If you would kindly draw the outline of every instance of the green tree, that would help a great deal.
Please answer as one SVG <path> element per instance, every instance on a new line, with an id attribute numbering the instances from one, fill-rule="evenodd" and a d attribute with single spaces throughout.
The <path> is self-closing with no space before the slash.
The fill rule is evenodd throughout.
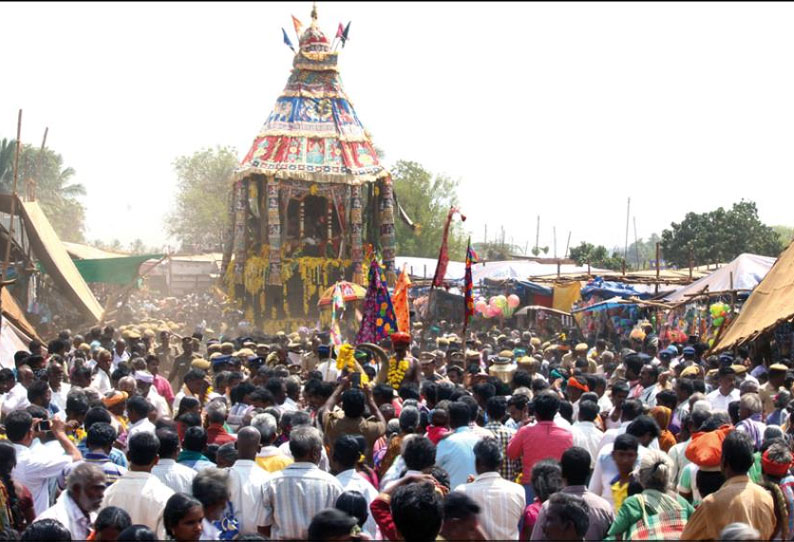
<path id="1" fill-rule="evenodd" d="M 230 219 L 228 209 L 228 199 L 231 188 L 229 180 L 238 162 L 236 150 L 230 147 L 218 147 L 199 150 L 189 156 L 180 156 L 172 163 L 178 179 L 178 190 L 174 211 L 165 219 L 168 232 L 179 240 L 182 245 L 197 249 L 217 250 L 222 245 L 222 238 Z"/>
<path id="2" fill-rule="evenodd" d="M 706 213 L 688 213 L 681 223 L 672 223 L 671 228 L 663 231 L 661 244 L 663 261 L 682 267 L 688 266 L 691 252 L 695 265 L 700 265 L 730 261 L 742 253 L 751 253 L 769 256 L 777 256 L 781 248 L 780 235 L 770 227 L 762 223 L 758 217 L 757 208 L 754 202 L 742 200 L 727 210 L 721 207 Z"/>
<path id="3" fill-rule="evenodd" d="M 0 186 L 4 191 L 11 192 L 9 187 L 6 191 L 6 186 L 11 187 L 13 180 L 13 166 L 16 142 L 5 138 L 0 141 Z"/>
<path id="4" fill-rule="evenodd" d="M 771 227 L 773 231 L 774 231 L 778 234 L 780 242 L 780 251 L 784 250 L 793 239 L 794 241 L 794 227 L 787 226 L 783 225 L 776 225 Z"/>
<path id="5" fill-rule="evenodd" d="M 76 172 L 72 167 L 64 167 L 62 156 L 51 149 L 41 149 L 24 143 L 20 150 L 17 194 L 26 195 L 26 185 L 31 184 L 35 189 L 36 199 L 58 235 L 63 241 L 82 242 L 84 238 L 85 207 L 78 199 L 86 194 L 85 187 L 81 184 L 71 182 Z M 16 142 L 4 140 L 0 144 L 0 192 L 11 193 L 13 189 L 13 164 Z"/>
<path id="6" fill-rule="evenodd" d="M 142 241 L 141 239 L 137 238 L 130 243 L 128 249 L 131 254 L 136 255 L 142 254 L 146 254 L 149 250 Z"/>
<path id="7" fill-rule="evenodd" d="M 636 241 L 628 245 L 626 257 L 626 262 L 627 268 L 640 270 L 648 267 L 651 261 L 656 259 L 656 243 L 661 241 L 661 237 L 654 232 L 647 240 L 640 238 Z M 624 253 L 624 246 L 616 247 L 612 249 L 613 255 L 622 258 Z"/>
<path id="8" fill-rule="evenodd" d="M 618 255 L 613 253 L 610 257 L 608 250 L 602 245 L 597 246 L 583 241 L 578 246 L 570 248 L 569 253 L 569 258 L 575 260 L 578 265 L 585 265 L 589 263 L 592 267 L 604 268 L 612 270 L 620 270 L 622 266 L 622 260 Z"/>
<path id="9" fill-rule="evenodd" d="M 410 218 L 419 226 L 418 231 L 414 232 L 400 220 L 396 220 L 396 236 L 399 255 L 435 258 L 438 254 L 442 239 L 444 225 L 450 207 L 458 204 L 456 191 L 460 182 L 444 175 L 434 175 L 419 164 L 415 162 L 401 160 L 396 163 L 391 171 L 395 193 L 400 204 Z M 465 260 L 466 241 L 460 219 L 454 217 L 449 230 L 448 245 L 450 260 Z"/>

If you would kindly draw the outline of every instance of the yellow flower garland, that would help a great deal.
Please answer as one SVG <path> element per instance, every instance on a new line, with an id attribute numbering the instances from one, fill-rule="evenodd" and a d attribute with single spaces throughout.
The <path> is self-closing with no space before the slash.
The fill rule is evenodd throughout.
<path id="1" fill-rule="evenodd" d="M 387 376 L 387 381 L 392 388 L 398 389 L 410 367 L 410 363 L 405 359 L 397 363 L 396 357 L 392 357 L 389 361 L 389 364 Z"/>
<path id="2" fill-rule="evenodd" d="M 361 384 L 364 385 L 369 383 L 369 377 L 362 371 L 360 371 L 354 356 L 355 349 L 352 345 L 345 343 L 340 346 L 339 351 L 337 356 L 336 367 L 338 371 L 347 370 L 349 373 L 360 372 L 361 376 Z"/>

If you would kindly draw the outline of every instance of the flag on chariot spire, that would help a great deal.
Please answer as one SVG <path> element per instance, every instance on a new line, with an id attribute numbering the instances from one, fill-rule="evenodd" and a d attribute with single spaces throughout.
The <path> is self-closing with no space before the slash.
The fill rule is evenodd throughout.
<path id="1" fill-rule="evenodd" d="M 341 38 L 342 43 L 342 47 L 344 48 L 349 36 L 349 31 L 351 22 L 348 22 L 348 23 L 344 29 Z M 341 24 L 340 22 L 340 26 L 341 28 Z"/>
<path id="2" fill-rule="evenodd" d="M 295 31 L 299 41 L 302 31 L 303 25 L 301 21 L 293 15 L 291 15 L 292 20 Z"/>
<path id="3" fill-rule="evenodd" d="M 286 45 L 295 53 L 295 51 L 294 47 L 289 38 L 284 28 L 282 27 L 283 36 L 283 40 Z"/>

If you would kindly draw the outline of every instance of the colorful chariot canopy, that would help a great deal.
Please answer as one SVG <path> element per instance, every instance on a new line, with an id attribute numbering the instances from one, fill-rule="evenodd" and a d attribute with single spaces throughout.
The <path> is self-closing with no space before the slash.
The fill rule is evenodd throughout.
<path id="1" fill-rule="evenodd" d="M 343 89 L 337 65 L 338 53 L 318 26 L 315 7 L 312 12 L 312 23 L 300 36 L 298 49 L 293 60 L 293 70 L 281 95 L 234 175 L 234 181 L 256 174 L 308 182 L 356 185 L 375 181 L 388 175 L 388 171 L 380 164 L 375 148 Z"/>

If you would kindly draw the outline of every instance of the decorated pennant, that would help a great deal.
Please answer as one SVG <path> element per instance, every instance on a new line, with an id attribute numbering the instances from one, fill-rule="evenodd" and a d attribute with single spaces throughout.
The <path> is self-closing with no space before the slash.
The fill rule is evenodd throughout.
<path id="1" fill-rule="evenodd" d="M 369 283 L 363 306 L 363 314 L 360 328 L 356 338 L 356 343 L 376 343 L 388 337 L 397 330 L 396 318 L 392 302 L 384 276 L 382 265 L 374 257 L 369 270 L 368 279 Z"/>
<path id="2" fill-rule="evenodd" d="M 471 247 L 470 238 L 469 239 L 466 255 L 465 266 L 464 286 L 465 300 L 464 330 L 468 327 L 468 323 L 475 312 L 474 307 L 473 291 L 472 268 L 471 270 L 472 264 L 477 263 L 478 259 L 477 255 Z"/>
<path id="3" fill-rule="evenodd" d="M 402 332 L 410 333 L 410 313 L 409 306 L 408 291 L 411 286 L 411 282 L 406 269 L 406 265 L 404 263 L 402 271 L 395 285 L 394 292 L 392 300 L 397 323 L 397 329 Z"/>

